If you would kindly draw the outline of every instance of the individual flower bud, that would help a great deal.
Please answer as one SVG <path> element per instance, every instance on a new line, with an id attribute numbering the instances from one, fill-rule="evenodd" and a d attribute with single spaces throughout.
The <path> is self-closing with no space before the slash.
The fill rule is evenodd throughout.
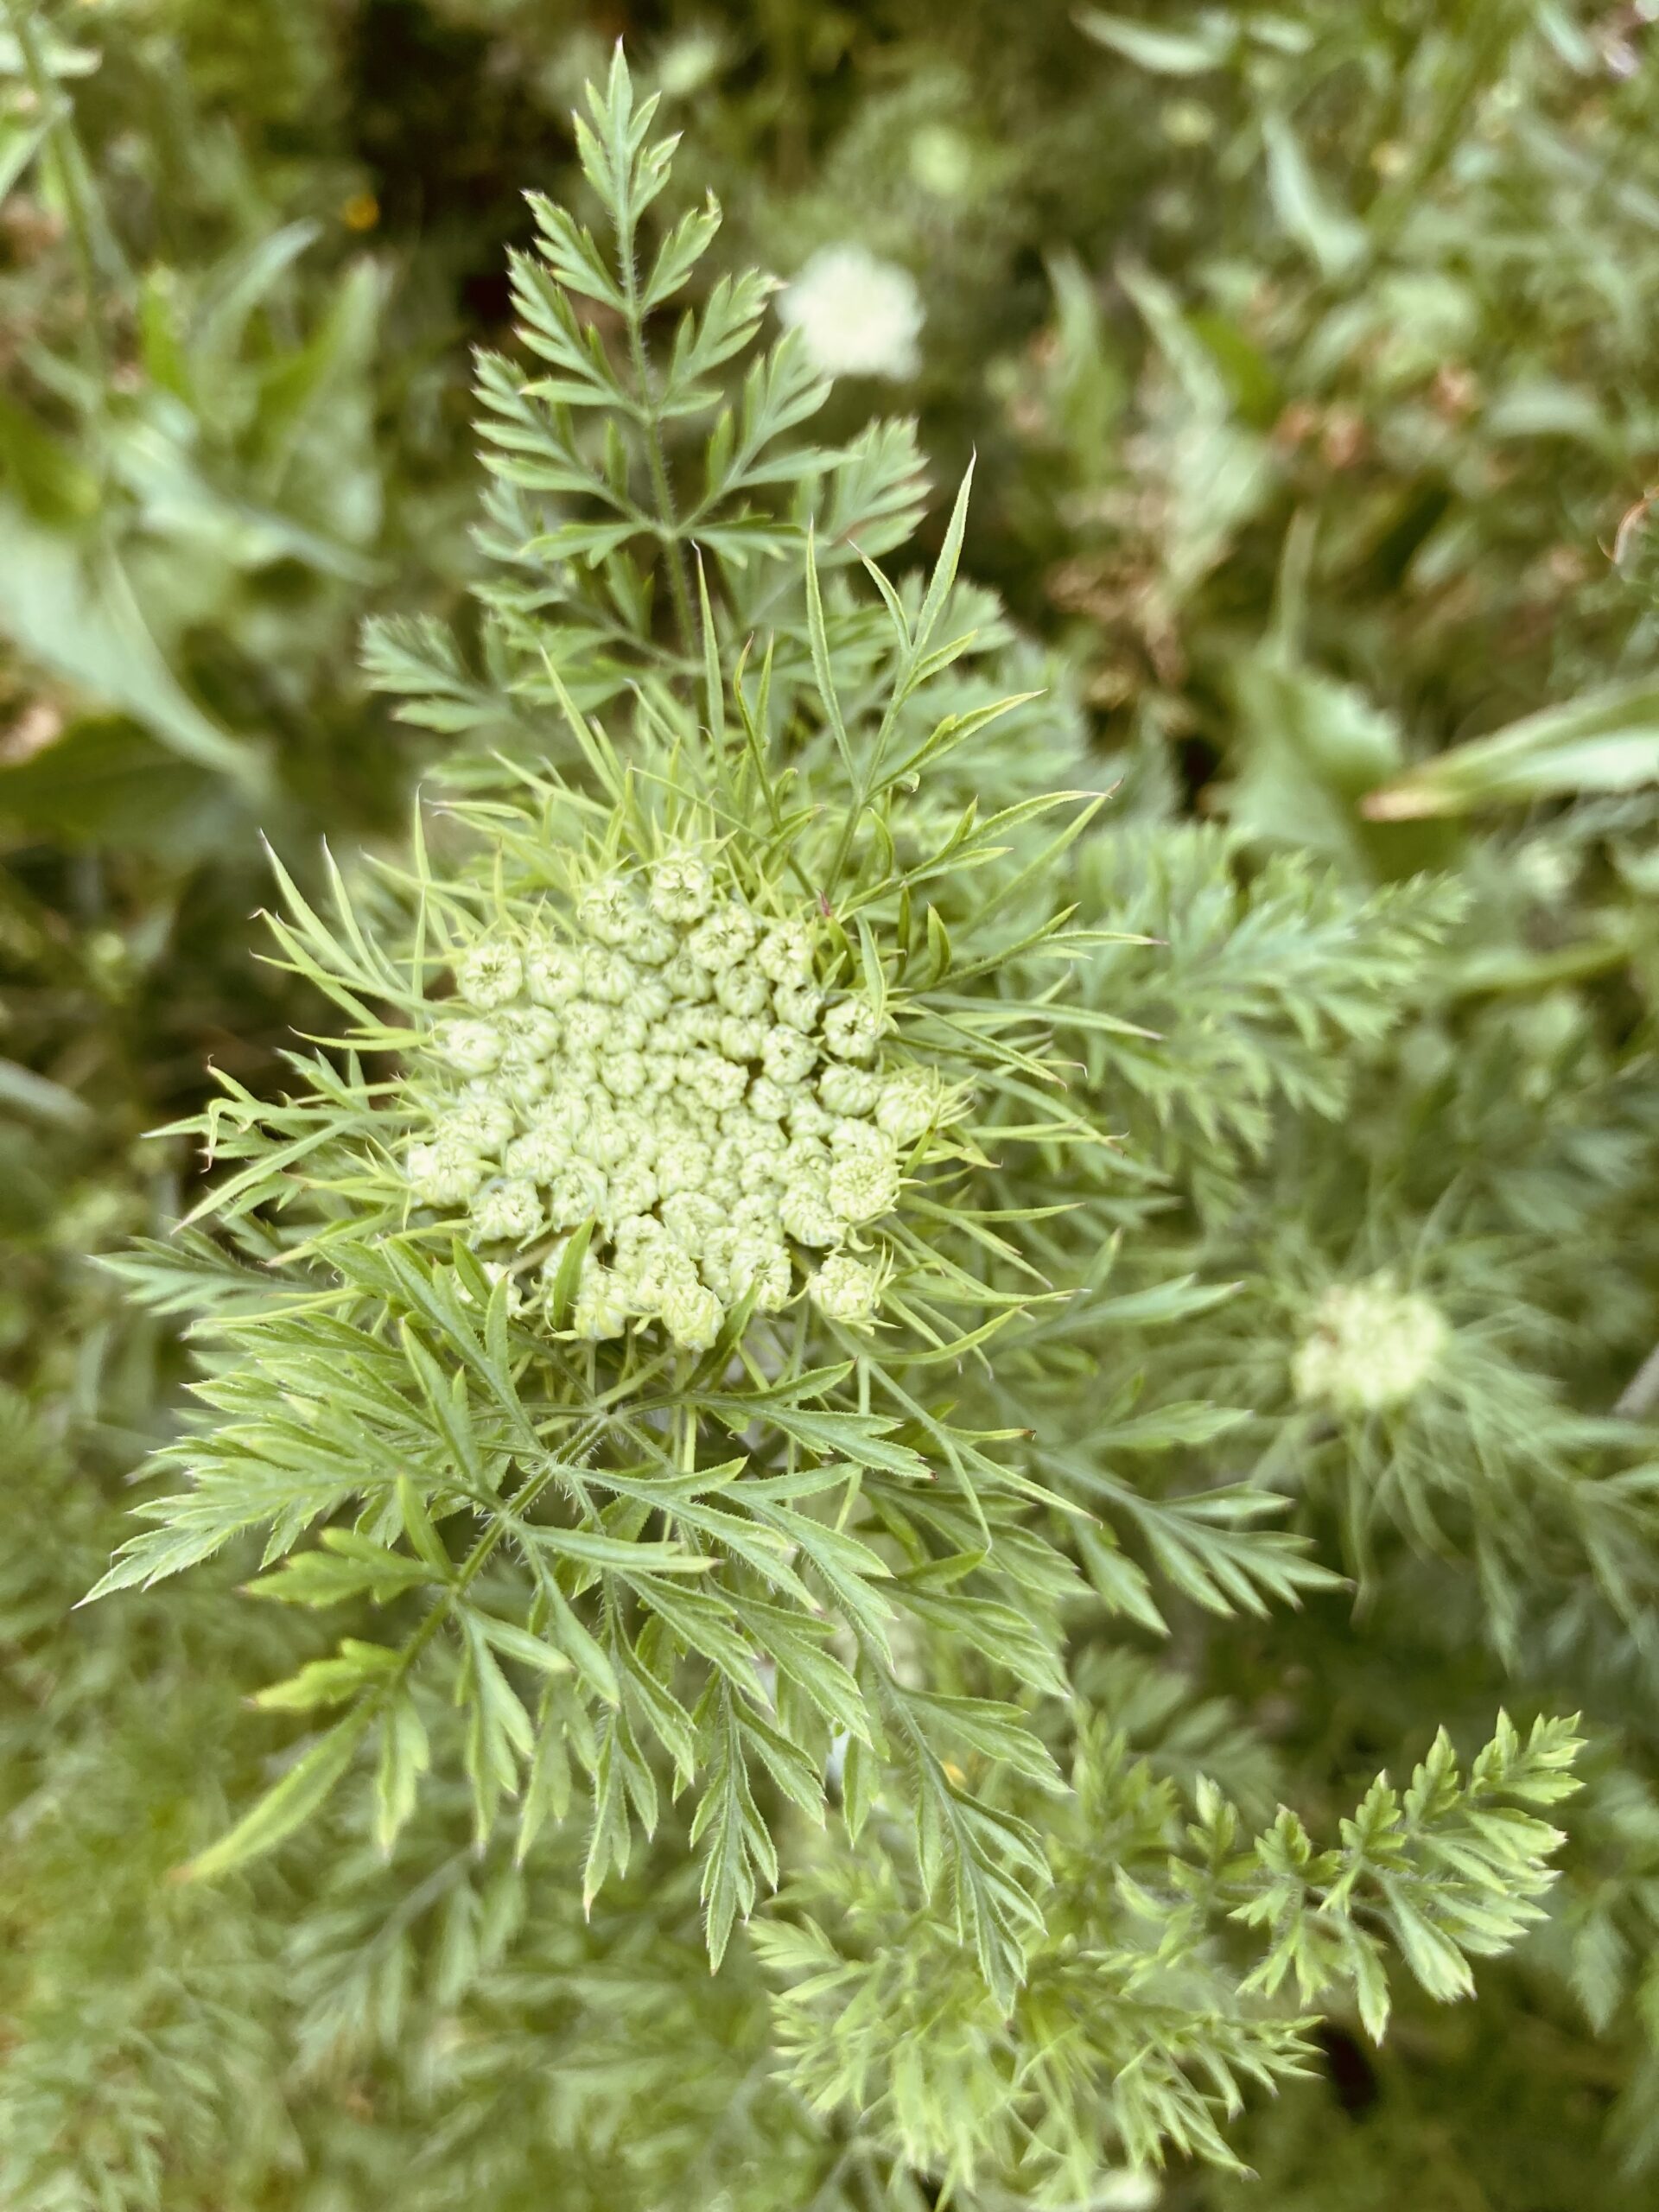
<path id="1" fill-rule="evenodd" d="M 683 852 L 665 855 L 651 870 L 650 901 L 654 912 L 665 922 L 681 926 L 696 923 L 707 913 L 714 898 L 714 879 L 707 865 L 694 854 Z"/>
<path id="2" fill-rule="evenodd" d="M 753 1123 L 745 1108 L 722 1118 L 722 1135 L 713 1147 L 709 1183 L 706 1187 L 712 1192 L 728 1183 L 735 1183 L 747 1148 Z"/>
<path id="3" fill-rule="evenodd" d="M 815 1139 L 825 1135 L 833 1125 L 834 1118 L 823 1106 L 809 1089 L 803 1086 L 790 1096 L 787 1117 L 791 1137 L 801 1140 Z"/>
<path id="4" fill-rule="evenodd" d="M 710 1147 L 695 1137 L 677 1132 L 665 1138 L 660 1146 L 656 1167 L 659 1185 L 664 1195 L 677 1190 L 701 1188 L 711 1166 Z"/>
<path id="5" fill-rule="evenodd" d="M 611 1044 L 613 1016 L 608 1009 L 585 999 L 569 1002 L 563 1014 L 567 1052 L 600 1054 Z"/>
<path id="6" fill-rule="evenodd" d="M 571 1138 L 561 1125 L 538 1119 L 507 1146 L 504 1160 L 510 1175 L 539 1184 L 550 1183 L 571 1160 L 573 1147 Z"/>
<path id="7" fill-rule="evenodd" d="M 588 1161 L 575 1159 L 568 1160 L 550 1180 L 548 1189 L 547 1214 L 550 1225 L 556 1230 L 571 1230 L 604 1212 L 607 1189 L 605 1177 Z"/>
<path id="8" fill-rule="evenodd" d="M 742 1185 L 736 1169 L 727 1171 L 713 1167 L 704 1187 L 705 1193 L 721 1208 L 722 1215 L 728 1214 L 730 1209 L 742 1195 Z"/>
<path id="9" fill-rule="evenodd" d="M 722 1057 L 734 1063 L 748 1064 L 760 1058 L 769 1033 L 763 1024 L 754 1020 L 728 1014 L 721 1022 L 717 1036 L 717 1046 Z"/>
<path id="10" fill-rule="evenodd" d="M 561 1027 L 558 1016 L 539 1007 L 513 1008 L 504 1017 L 502 1026 L 506 1040 L 496 1077 L 503 1093 L 520 1109 L 531 1107 L 550 1090 L 557 1070 L 556 1055 Z"/>
<path id="11" fill-rule="evenodd" d="M 712 999 L 715 982 L 711 974 L 694 959 L 688 951 L 683 950 L 675 954 L 662 970 L 663 981 L 671 990 L 675 1000 L 683 1004 L 691 1004 Z"/>
<path id="12" fill-rule="evenodd" d="M 581 895 L 576 910 L 578 925 L 589 938 L 602 945 L 621 948 L 638 927 L 642 912 L 631 887 L 621 877 L 609 876 L 596 880 Z"/>
<path id="13" fill-rule="evenodd" d="M 659 976 L 649 974 L 641 976 L 626 1010 L 637 1014 L 648 1028 L 661 1022 L 674 1002 L 670 988 Z"/>
<path id="14" fill-rule="evenodd" d="M 775 925 L 763 936 L 755 955 L 756 964 L 763 975 L 774 984 L 797 989 L 810 986 L 812 976 L 813 952 L 810 935 L 804 925 L 798 921 Z"/>
<path id="15" fill-rule="evenodd" d="M 779 1312 L 788 1304 L 793 1290 L 793 1273 L 788 1249 L 776 1234 L 762 1235 L 739 1230 L 734 1241 L 728 1266 L 728 1280 L 734 1300 L 753 1295 L 756 1310 L 762 1313 Z"/>
<path id="16" fill-rule="evenodd" d="M 731 1278 L 730 1263 L 738 1239 L 738 1232 L 728 1222 L 724 1222 L 703 1238 L 697 1259 L 698 1271 L 702 1280 L 725 1306 L 732 1305 L 738 1295 Z"/>
<path id="17" fill-rule="evenodd" d="M 786 1086 L 803 1082 L 810 1076 L 818 1058 L 816 1047 L 797 1030 L 784 1025 L 772 1027 L 765 1037 L 760 1056 L 766 1076 L 777 1085 Z"/>
<path id="18" fill-rule="evenodd" d="M 708 1236 L 722 1227 L 727 1217 L 724 1210 L 702 1191 L 682 1191 L 666 1196 L 659 1207 L 664 1227 L 685 1251 L 696 1257 Z"/>
<path id="19" fill-rule="evenodd" d="M 444 1023 L 435 1034 L 438 1052 L 448 1065 L 465 1075 L 478 1076 L 489 1073 L 499 1064 L 506 1040 L 496 1024 L 484 1020 L 463 1018 Z"/>
<path id="20" fill-rule="evenodd" d="M 571 1316 L 571 1325 L 576 1335 L 593 1342 L 613 1338 L 623 1334 L 629 1319 L 629 1306 L 622 1284 L 615 1274 L 588 1255 L 582 1268 Z"/>
<path id="21" fill-rule="evenodd" d="M 463 1141 L 441 1136 L 433 1141 L 410 1143 L 405 1155 L 405 1171 L 415 1194 L 429 1204 L 439 1205 L 459 1204 L 471 1198 L 488 1172 L 483 1158 Z"/>
<path id="22" fill-rule="evenodd" d="M 872 1071 L 849 1065 L 842 1062 L 825 1067 L 817 1082 L 817 1096 L 827 1111 L 837 1116 L 864 1116 L 873 1112 L 880 1094 L 880 1081 Z"/>
<path id="23" fill-rule="evenodd" d="M 620 1165 L 608 1174 L 606 1219 L 611 1234 L 614 1236 L 621 1222 L 647 1215 L 659 1196 L 656 1176 L 650 1167 L 631 1160 Z"/>
<path id="24" fill-rule="evenodd" d="M 628 1002 L 639 982 L 639 972 L 632 963 L 622 951 L 602 944 L 590 948 L 582 959 L 585 995 L 608 1006 L 620 1007 Z"/>
<path id="25" fill-rule="evenodd" d="M 659 969 L 672 958 L 678 949 L 679 940 L 674 931 L 661 922 L 642 912 L 626 942 L 626 950 L 632 960 L 645 969 Z"/>
<path id="26" fill-rule="evenodd" d="M 879 1304 L 880 1283 L 874 1269 L 845 1255 L 835 1255 L 824 1262 L 809 1278 L 808 1291 L 811 1300 L 829 1319 L 853 1327 L 867 1327 L 874 1319 Z"/>
<path id="27" fill-rule="evenodd" d="M 517 997 L 524 983 L 524 963 L 517 946 L 504 939 L 486 939 L 474 945 L 460 963 L 457 973 L 458 995 L 471 1006 L 486 1013 L 506 1005 Z"/>
<path id="28" fill-rule="evenodd" d="M 779 1085 L 766 1077 L 760 1077 L 750 1084 L 747 1097 L 750 1112 L 763 1123 L 772 1125 L 781 1122 L 788 1109 L 790 1103 L 788 1093 Z"/>
<path id="29" fill-rule="evenodd" d="M 841 1060 L 858 1062 L 872 1058 L 880 1033 L 881 1022 L 874 1007 L 862 998 L 852 997 L 839 1001 L 823 1016 L 823 1035 L 828 1050 Z"/>
<path id="30" fill-rule="evenodd" d="M 556 1054 L 563 1034 L 563 1024 L 559 1013 L 535 1005 L 512 1008 L 501 1017 L 499 1026 L 507 1039 L 507 1052 L 550 1058 Z"/>
<path id="31" fill-rule="evenodd" d="M 652 1054 L 665 1057 L 677 1057 L 701 1041 L 691 1020 L 694 1009 L 682 1001 L 676 1001 L 651 1034 Z"/>
<path id="32" fill-rule="evenodd" d="M 497 1090 L 479 1086 L 464 1092 L 446 1114 L 434 1134 L 438 1141 L 451 1138 L 465 1148 L 493 1154 L 512 1138 L 518 1122 L 512 1104 Z"/>
<path id="33" fill-rule="evenodd" d="M 892 1160 L 896 1157 L 893 1141 L 871 1122 L 855 1117 L 841 1117 L 833 1123 L 826 1137 L 832 1154 L 860 1151 Z"/>
<path id="34" fill-rule="evenodd" d="M 620 1105 L 610 1117 L 621 1146 L 613 1164 L 653 1166 L 658 1156 L 662 1134 L 657 1122 L 635 1105 Z"/>
<path id="35" fill-rule="evenodd" d="M 821 1249 L 838 1245 L 845 1237 L 845 1224 L 830 1204 L 825 1184 L 815 1176 L 802 1175 L 785 1185 L 779 1194 L 778 1212 L 779 1222 L 787 1235 L 803 1244 Z"/>
<path id="36" fill-rule="evenodd" d="M 768 1192 L 781 1178 L 782 1145 L 765 1145 L 753 1140 L 745 1149 L 738 1168 L 738 1182 L 741 1193 L 757 1197 Z M 773 1124 L 760 1124 L 753 1136 L 781 1135 Z"/>
<path id="37" fill-rule="evenodd" d="M 632 1006 L 612 1009 L 610 1040 L 612 1046 L 616 1049 L 643 1052 L 648 1041 L 650 1027 L 643 1014 Z"/>
<path id="38" fill-rule="evenodd" d="M 782 986 L 774 990 L 772 1000 L 773 1011 L 779 1022 L 805 1035 L 810 1034 L 817 1027 L 824 1005 L 824 994 L 815 987 L 809 985 L 801 987 Z"/>
<path id="39" fill-rule="evenodd" d="M 792 1136 L 783 1152 L 782 1166 L 785 1179 L 792 1180 L 801 1176 L 816 1177 L 821 1180 L 827 1176 L 830 1159 L 827 1147 L 817 1135 Z"/>
<path id="40" fill-rule="evenodd" d="M 718 1336 L 723 1315 L 720 1302 L 712 1291 L 694 1278 L 690 1282 L 676 1281 L 666 1289 L 659 1309 L 663 1324 L 675 1344 L 683 1349 L 698 1351 L 712 1346 Z"/>
<path id="41" fill-rule="evenodd" d="M 599 1167 L 607 1170 L 626 1162 L 636 1155 L 633 1125 L 625 1109 L 614 1108 L 601 1097 L 594 1098 L 578 1147 L 582 1155 Z"/>
<path id="42" fill-rule="evenodd" d="M 532 946 L 524 960 L 524 984 L 530 996 L 537 1005 L 554 1009 L 579 996 L 582 988 L 583 969 L 582 955 L 575 949 L 555 940 L 544 940 Z"/>
<path id="43" fill-rule="evenodd" d="M 472 1224 L 479 1237 L 486 1242 L 505 1241 L 518 1243 L 528 1242 L 541 1231 L 545 1222 L 539 1196 L 534 1181 L 512 1177 L 486 1187 L 474 1200 L 472 1208 Z"/>
<path id="44" fill-rule="evenodd" d="M 715 976 L 715 999 L 726 1014 L 754 1018 L 769 1010 L 771 995 L 766 979 L 753 967 L 746 965 L 723 969 Z"/>
<path id="45" fill-rule="evenodd" d="M 626 1247 L 626 1284 L 636 1311 L 645 1315 L 659 1313 L 669 1298 L 699 1286 L 694 1258 L 658 1224 L 647 1219 L 642 1227 L 656 1229 L 658 1233 Z"/>
<path id="46" fill-rule="evenodd" d="M 882 1150 L 867 1145 L 846 1148 L 836 1154 L 830 1166 L 828 1186 L 830 1203 L 836 1215 L 855 1225 L 868 1223 L 892 1211 L 898 1203 L 900 1185 L 899 1169 L 887 1140 L 881 1139 Z"/>
<path id="47" fill-rule="evenodd" d="M 713 909 L 689 936 L 686 949 L 698 964 L 714 975 L 734 967 L 744 959 L 754 943 L 758 928 L 750 912 L 735 900 L 728 900 Z"/>
<path id="48" fill-rule="evenodd" d="M 910 1145 L 923 1136 L 935 1124 L 943 1109 L 943 1087 L 936 1072 L 923 1068 L 908 1068 L 891 1076 L 883 1083 L 874 1112 L 877 1123 L 898 1145 Z"/>
<path id="49" fill-rule="evenodd" d="M 624 1050 L 612 1052 L 601 1058 L 600 1078 L 614 1097 L 632 1100 L 645 1089 L 647 1071 L 645 1060 L 639 1052 Z"/>
<path id="50" fill-rule="evenodd" d="M 547 1062 L 513 1057 L 505 1057 L 496 1076 L 503 1092 L 517 1111 L 527 1114 L 533 1111 L 546 1096 L 553 1074 Z"/>
<path id="51" fill-rule="evenodd" d="M 701 1050 L 683 1056 L 680 1063 L 681 1082 L 708 1109 L 717 1113 L 742 1101 L 749 1079 L 745 1067 L 727 1060 L 715 1052 Z"/>

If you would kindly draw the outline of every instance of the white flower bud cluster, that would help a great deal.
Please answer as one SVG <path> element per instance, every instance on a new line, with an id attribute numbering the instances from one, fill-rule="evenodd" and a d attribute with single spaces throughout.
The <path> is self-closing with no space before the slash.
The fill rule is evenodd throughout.
<path id="1" fill-rule="evenodd" d="M 902 378 L 912 378 L 920 367 L 919 338 L 925 315 L 916 281 L 906 269 L 878 257 L 856 241 L 830 245 L 817 251 L 780 297 L 778 309 L 784 323 L 800 331 L 804 350 L 814 370 L 828 377 L 861 375 Z"/>
<path id="2" fill-rule="evenodd" d="M 1439 1308 L 1424 1294 L 1401 1291 L 1388 1270 L 1351 1285 L 1335 1285 L 1325 1291 L 1315 1312 L 1313 1329 L 1296 1350 L 1292 1363 L 1293 1385 L 1299 1401 L 1324 1404 L 1344 1413 L 1363 1414 L 1395 1408 L 1411 1398 L 1430 1376 L 1449 1342 L 1451 1331 Z"/>
<path id="3" fill-rule="evenodd" d="M 931 1070 L 883 1065 L 880 1017 L 861 995 L 828 995 L 815 982 L 812 936 L 799 919 L 768 924 L 724 882 L 708 855 L 681 849 L 634 875 L 606 875 L 582 893 L 563 933 L 496 928 L 472 945 L 430 1033 L 421 1087 L 430 1117 L 408 1144 L 403 1166 L 414 1197 L 439 1211 L 461 1211 L 493 1260 L 549 1243 L 542 1275 L 550 1285 L 570 1231 L 594 1224 L 574 1302 L 573 1326 L 589 1338 L 615 1338 L 633 1323 L 659 1322 L 678 1345 L 707 1348 L 730 1308 L 752 1294 L 759 1311 L 779 1311 L 803 1287 L 826 1317 L 858 1327 L 874 1319 L 882 1283 L 861 1235 L 899 1204 L 903 1154 L 946 1114 L 946 1093 Z"/>

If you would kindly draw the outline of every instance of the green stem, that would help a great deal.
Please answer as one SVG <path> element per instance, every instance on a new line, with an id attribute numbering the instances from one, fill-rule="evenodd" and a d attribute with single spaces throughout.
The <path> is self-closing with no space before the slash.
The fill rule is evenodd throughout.
<path id="1" fill-rule="evenodd" d="M 380 1703 L 406 1680 L 417 1657 L 472 1585 L 508 1530 L 509 1517 L 498 1518 L 479 1540 L 460 1567 L 454 1580 L 445 1586 L 443 1592 L 404 1648 L 394 1681 L 374 1694 Z M 560 1474 L 568 1471 L 567 1462 L 560 1459 L 528 1479 L 507 1503 L 511 1520 L 519 1520 Z M 590 1424 L 596 1438 L 603 1424 Z"/>
<path id="2" fill-rule="evenodd" d="M 630 355 L 638 387 L 651 481 L 658 505 L 680 645 L 685 654 L 696 655 L 697 635 L 673 491 L 667 467 L 653 381 L 645 345 L 631 226 L 621 233 L 620 261 L 625 298 Z"/>

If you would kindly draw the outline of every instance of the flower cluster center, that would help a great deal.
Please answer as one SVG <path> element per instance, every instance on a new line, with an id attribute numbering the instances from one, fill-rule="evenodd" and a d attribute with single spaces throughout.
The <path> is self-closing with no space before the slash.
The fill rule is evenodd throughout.
<path id="1" fill-rule="evenodd" d="M 404 1167 L 414 1197 L 438 1211 L 463 1209 L 474 1242 L 497 1258 L 544 1253 L 541 1274 L 550 1283 L 570 1233 L 592 1224 L 571 1319 L 590 1339 L 620 1336 L 631 1324 L 659 1322 L 679 1345 L 706 1348 L 740 1300 L 777 1312 L 805 1288 L 828 1315 L 856 1326 L 873 1319 L 882 1283 L 868 1232 L 898 1205 L 904 1156 L 939 1120 L 944 1096 L 936 1072 L 892 1062 L 877 1006 L 861 992 L 827 993 L 816 980 L 813 935 L 800 918 L 763 918 L 699 851 L 681 849 L 636 874 L 611 874 L 589 885 L 569 913 L 485 931 L 456 963 L 454 997 L 435 1008 L 416 1090 L 427 1110 L 406 1147 Z"/>
<path id="2" fill-rule="evenodd" d="M 1313 1329 L 1299 1347 L 1293 1362 L 1293 1382 L 1298 1398 L 1305 1402 L 1323 1402 L 1347 1413 L 1377 1412 L 1398 1406 L 1412 1397 L 1434 1369 L 1449 1340 L 1450 1330 L 1437 1305 L 1421 1294 L 1400 1290 L 1387 1270 L 1359 1282 L 1327 1288 L 1315 1313 Z"/>

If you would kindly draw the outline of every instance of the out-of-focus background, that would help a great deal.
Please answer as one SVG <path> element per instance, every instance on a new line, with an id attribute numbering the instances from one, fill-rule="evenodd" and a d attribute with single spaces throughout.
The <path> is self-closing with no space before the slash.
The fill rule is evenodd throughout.
<path id="1" fill-rule="evenodd" d="M 283 1952 L 280 1917 L 162 1881 L 245 1787 L 236 1704 L 258 1626 L 202 1592 L 72 1616 L 126 1525 L 133 1466 L 170 1423 L 186 1368 L 164 1316 L 136 1314 L 92 1259 L 175 1218 L 191 1161 L 156 1129 L 201 1102 L 207 1063 L 259 1086 L 300 1004 L 283 976 L 250 958 L 262 830 L 289 849 L 394 838 L 436 734 L 397 724 L 359 672 L 358 626 L 377 611 L 463 612 L 476 493 L 468 349 L 506 341 L 505 250 L 531 238 L 524 190 L 573 190 L 570 109 L 618 38 L 683 137 L 677 181 L 723 204 L 723 263 L 763 262 L 837 387 L 827 435 L 880 409 L 916 415 L 936 486 L 979 456 L 966 564 L 1039 642 L 1126 786 L 1331 863 L 1357 886 L 1428 865 L 1463 868 L 1497 918 L 1491 987 L 1520 1011 L 1492 1052 L 1520 1110 L 1583 1129 L 1573 1172 L 1612 1185 L 1648 1135 L 1573 1086 L 1622 1083 L 1574 993 L 1606 988 L 1618 1038 L 1641 1036 L 1659 980 L 1650 793 L 1658 703 L 1620 705 L 1503 762 L 1453 768 L 1454 804 L 1407 830 L 1356 803 L 1389 777 L 1553 703 L 1626 697 L 1653 664 L 1659 400 L 1659 9 L 1638 0 L 1313 0 L 1094 10 L 1058 0 L 3 0 L 0 56 L 0 2197 L 13 2212 L 385 2205 L 423 2133 L 412 2090 L 306 2068 L 295 2038 L 331 2048 L 319 1964 Z M 1658 1810 L 1638 1663 L 1606 1697 L 1628 1701 L 1628 1763 L 1610 1762 L 1548 1969 L 1522 1961 L 1452 2014 L 1409 2010 L 1383 2058 L 1333 2032 L 1326 2075 L 1245 2131 L 1261 2184 L 1176 2176 L 1166 2202 L 1217 2212 L 1634 2212 L 1659 2200 Z M 1309 1777 L 1399 1700 L 1414 1719 L 1456 1694 L 1453 1670 L 1406 1624 L 1333 1687 L 1315 1641 L 1288 1673 L 1287 1743 Z M 1648 1326 L 1634 1274 L 1617 1275 L 1573 1374 L 1587 1403 L 1611 1405 Z M 1465 807 L 1495 797 L 1545 829 L 1504 855 L 1471 841 Z M 1503 931 L 1520 914 L 1531 941 L 1522 973 Z"/>

